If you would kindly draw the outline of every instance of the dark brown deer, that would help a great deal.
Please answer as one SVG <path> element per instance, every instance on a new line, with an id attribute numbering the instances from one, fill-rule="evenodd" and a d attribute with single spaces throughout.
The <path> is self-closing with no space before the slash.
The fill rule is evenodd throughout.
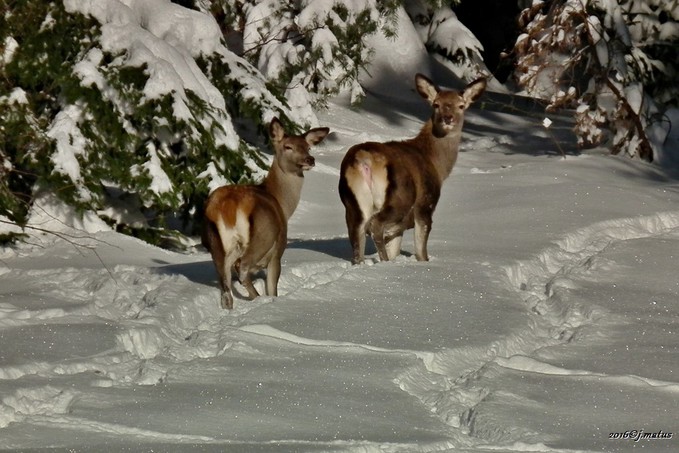
<path id="1" fill-rule="evenodd" d="M 315 165 L 315 159 L 309 153 L 310 146 L 320 143 L 329 132 L 329 128 L 314 128 L 301 135 L 287 135 L 278 119 L 274 119 L 269 125 L 269 133 L 275 154 L 269 173 L 260 185 L 235 185 L 223 186 L 212 192 L 206 203 L 204 217 L 203 244 L 210 252 L 218 274 L 222 290 L 221 307 L 233 309 L 232 273 L 235 272 L 248 293 L 248 298 L 253 299 L 259 295 L 252 282 L 252 273 L 266 268 L 266 295 L 276 296 L 279 277 L 281 272 L 281 257 L 287 245 L 287 223 L 299 203 L 305 173 Z"/>
<path id="2" fill-rule="evenodd" d="M 461 91 L 441 90 L 422 74 L 416 74 L 415 81 L 417 92 L 432 105 L 432 114 L 416 137 L 403 141 L 395 141 L 383 143 L 369 142 L 352 146 L 343 159 L 340 172 L 339 194 L 346 211 L 345 215 L 349 238 L 353 251 L 352 263 L 357 264 L 364 261 L 365 239 L 367 233 L 373 238 L 380 260 L 386 261 L 399 255 L 404 231 L 415 227 L 415 253 L 417 260 L 428 261 L 427 243 L 432 225 L 432 217 L 438 201 L 443 181 L 449 176 L 457 159 L 465 111 L 485 90 L 486 80 L 482 78 L 469 84 Z"/>

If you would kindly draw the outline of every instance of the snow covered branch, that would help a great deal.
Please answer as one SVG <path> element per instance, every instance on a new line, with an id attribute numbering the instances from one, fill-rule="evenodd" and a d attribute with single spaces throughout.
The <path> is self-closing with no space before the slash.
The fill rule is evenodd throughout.
<path id="1" fill-rule="evenodd" d="M 676 107 L 677 86 L 669 81 L 676 77 L 679 61 L 676 54 L 671 59 L 659 59 L 667 50 L 667 42 L 679 42 L 679 30 L 676 26 L 679 10 L 659 1 L 654 8 L 649 8 L 648 2 L 633 0 L 614 2 L 602 0 L 562 0 L 548 3 L 536 1 L 522 13 L 521 19 L 526 32 L 517 40 L 515 50 L 518 55 L 517 82 L 531 95 L 549 101 L 548 110 L 576 108 L 576 132 L 583 147 L 607 144 L 613 153 L 621 152 L 647 160 L 662 158 L 662 145 L 669 129 L 653 120 L 665 110 Z M 662 21 L 660 16 L 671 17 L 672 21 Z"/>

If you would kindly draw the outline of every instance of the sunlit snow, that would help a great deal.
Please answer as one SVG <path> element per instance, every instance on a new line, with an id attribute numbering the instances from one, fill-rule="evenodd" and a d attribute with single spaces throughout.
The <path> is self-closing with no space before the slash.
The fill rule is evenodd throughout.
<path id="1" fill-rule="evenodd" d="M 167 251 L 113 231 L 93 213 L 81 213 L 45 193 L 35 201 L 25 243 L 0 248 L 0 438 L 6 450 L 283 452 L 582 451 L 672 451 L 679 448 L 676 408 L 679 403 L 679 280 L 679 176 L 670 168 L 606 154 L 605 149 L 577 155 L 568 118 L 550 114 L 548 131 L 539 108 L 519 115 L 496 109 L 500 98 L 492 92 L 468 111 L 459 160 L 441 194 L 430 240 L 430 262 L 415 261 L 411 233 L 406 234 L 401 257 L 382 264 L 370 245 L 366 264 L 352 267 L 342 205 L 337 194 L 339 164 L 349 146 L 369 140 L 384 141 L 414 136 L 430 113 L 426 104 L 412 89 L 413 74 L 432 71 L 420 42 L 390 41 L 377 38 L 375 71 L 363 78 L 369 90 L 362 108 L 351 108 L 349 93 L 332 100 L 329 109 L 311 112 L 332 134 L 312 151 L 318 165 L 306 174 L 300 205 L 290 221 L 278 298 L 236 299 L 233 311 L 220 309 L 217 276 L 209 256 L 201 247 L 184 254 Z M 176 10 L 170 1 L 65 1 L 72 8 L 86 8 L 111 27 L 140 22 L 158 7 L 159 18 Z M 176 31 L 150 24 L 146 36 L 132 45 L 141 56 L 163 47 L 156 39 L 176 40 L 188 33 L 186 55 L 210 47 L 199 27 L 203 19 L 191 13 Z M 77 107 L 63 111 L 50 129 L 59 149 L 57 167 L 77 182 Z M 221 100 L 188 65 L 153 69 L 154 77 L 167 76 L 165 88 L 192 85 L 214 103 Z M 157 149 L 149 149 L 149 172 L 159 193 L 167 189 L 163 175 L 152 163 Z M 451 86 L 459 81 L 437 72 L 437 82 Z M 98 84 L 96 74 L 82 70 L 82 76 Z M 0 233 L 10 229 L 0 216 Z M 207 168 L 213 180 L 219 179 L 215 168 Z"/>

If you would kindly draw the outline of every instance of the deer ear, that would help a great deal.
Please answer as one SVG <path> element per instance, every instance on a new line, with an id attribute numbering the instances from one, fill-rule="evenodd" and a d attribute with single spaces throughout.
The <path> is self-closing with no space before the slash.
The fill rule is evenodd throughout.
<path id="1" fill-rule="evenodd" d="M 329 128 L 324 127 L 322 128 L 315 128 L 310 130 L 303 135 L 303 137 L 309 145 L 315 145 L 319 143 L 327 136 L 329 132 Z"/>
<path id="2" fill-rule="evenodd" d="M 417 73 L 415 80 L 416 88 L 419 94 L 432 105 L 437 95 L 440 90 L 431 80 L 422 74 Z"/>
<path id="3" fill-rule="evenodd" d="M 282 124 L 279 119 L 275 117 L 271 122 L 269 126 L 269 134 L 272 140 L 277 142 L 282 140 L 285 135 L 285 131 Z"/>
<path id="4" fill-rule="evenodd" d="M 462 96 L 465 101 L 467 108 L 473 102 L 478 99 L 485 90 L 487 83 L 486 78 L 479 78 L 467 85 L 462 92 Z"/>

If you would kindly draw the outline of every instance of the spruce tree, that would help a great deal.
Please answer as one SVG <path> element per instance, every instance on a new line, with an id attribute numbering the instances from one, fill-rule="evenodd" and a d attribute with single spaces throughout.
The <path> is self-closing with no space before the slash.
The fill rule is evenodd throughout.
<path id="1" fill-rule="evenodd" d="M 0 0 L 0 207 L 0 221 L 25 225 L 34 199 L 46 191 L 83 211 L 94 212 L 113 228 L 158 243 L 180 231 L 195 234 L 203 202 L 210 190 L 222 184 L 255 181 L 266 164 L 266 124 L 277 115 L 291 131 L 316 125 L 314 109 L 323 107 L 331 96 L 348 89 L 356 102 L 364 95 L 358 75 L 369 68 L 372 55 L 368 37 L 378 31 L 393 37 L 400 8 L 423 4 L 434 35 L 426 37 L 430 50 L 470 68 L 465 60 L 479 56 L 472 36 L 456 48 L 445 33 L 465 33 L 450 11 L 450 2 L 438 0 L 360 0 L 352 2 L 320 0 L 283 1 L 265 0 L 131 0 L 127 2 L 68 0 L 37 2 Z"/>
<path id="2" fill-rule="evenodd" d="M 79 10 L 84 2 L 2 2 L 0 26 L 3 49 L 0 65 L 0 116 L 3 122 L 0 131 L 0 215 L 23 226 L 34 198 L 41 190 L 56 193 L 62 200 L 83 210 L 95 211 L 118 230 L 141 235 L 154 242 L 168 233 L 168 219 L 181 220 L 173 225 L 190 233 L 195 226 L 193 220 L 210 188 L 223 184 L 247 181 L 265 164 L 259 150 L 240 136 L 235 124 L 258 127 L 276 115 L 292 125 L 293 118 L 286 104 L 269 91 L 255 68 L 220 45 L 219 27 L 211 16 L 193 17 L 184 13 L 166 17 L 193 20 L 215 27 L 217 39 L 204 46 L 211 51 L 169 41 L 144 31 L 141 24 L 134 22 L 136 15 L 122 16 L 121 23 L 110 23 L 91 12 Z M 183 67 L 176 67 L 162 57 L 174 53 Z M 167 2 L 163 7 L 184 8 Z M 133 34 L 136 41 L 129 44 L 126 39 Z M 140 215 L 128 215 L 131 208 Z M 168 23 L 168 27 L 185 25 Z M 193 84 L 183 80 L 190 76 Z"/>
<path id="3" fill-rule="evenodd" d="M 262 72 L 272 89 L 288 99 L 292 107 L 304 111 L 308 118 L 314 117 L 311 107 L 323 107 L 330 97 L 345 89 L 360 93 L 359 73 L 369 65 L 372 50 L 367 43 L 367 37 L 381 29 L 388 34 L 396 33 L 390 26 L 400 2 L 395 0 L 377 2 L 368 0 L 356 2 L 307 0 L 297 1 L 261 0 L 208 0 L 210 10 L 221 23 L 231 50 L 247 59 Z"/>

